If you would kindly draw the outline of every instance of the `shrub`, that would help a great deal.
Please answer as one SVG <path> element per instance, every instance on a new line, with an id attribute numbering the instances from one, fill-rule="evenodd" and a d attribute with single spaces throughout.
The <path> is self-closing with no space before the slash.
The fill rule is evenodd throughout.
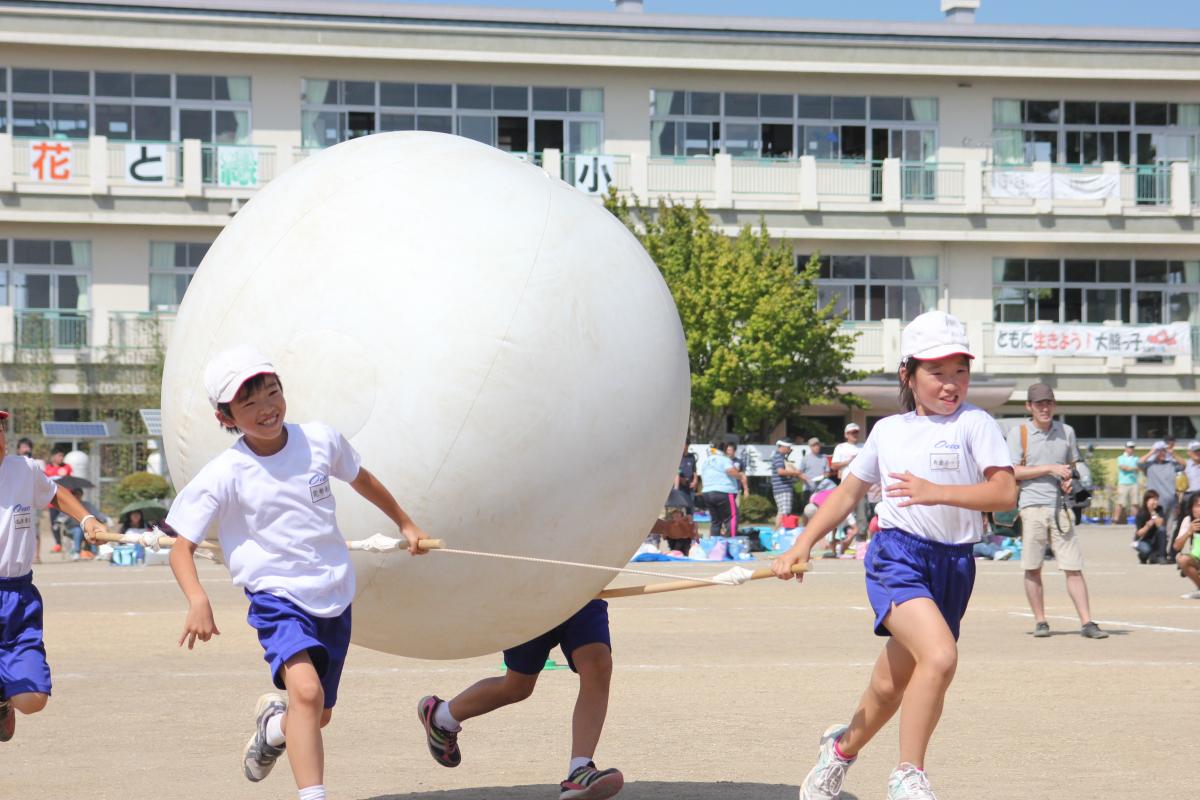
<path id="1" fill-rule="evenodd" d="M 739 515 L 745 522 L 769 522 L 773 520 L 775 513 L 775 507 L 771 500 L 759 495 L 751 494 L 741 499 L 739 503 Z"/>
<path id="2" fill-rule="evenodd" d="M 123 506 L 133 502 L 153 500 L 169 497 L 170 487 L 167 481 L 160 476 L 145 472 L 138 472 L 127 475 L 119 482 L 114 493 L 118 503 Z"/>

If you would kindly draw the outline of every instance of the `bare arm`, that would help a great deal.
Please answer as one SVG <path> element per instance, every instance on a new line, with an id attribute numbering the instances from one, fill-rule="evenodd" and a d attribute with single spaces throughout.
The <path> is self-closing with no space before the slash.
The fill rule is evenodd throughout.
<path id="1" fill-rule="evenodd" d="M 179 535 L 172 546 L 169 561 L 173 573 L 189 604 L 184 630 L 178 643 L 181 647 L 186 639 L 189 650 L 193 648 L 197 638 L 206 643 L 212 636 L 220 633 L 215 623 L 209 599 L 200 582 L 194 559 L 194 555 L 197 545 Z"/>
<path id="2" fill-rule="evenodd" d="M 94 517 L 71 492 L 62 486 L 57 486 L 55 495 L 52 499 L 50 505 L 79 522 L 88 516 L 92 516 L 83 527 L 84 532 L 89 542 L 94 542 L 94 534 L 106 532 L 106 526 Z"/>
<path id="3" fill-rule="evenodd" d="M 1012 469 L 1005 467 L 990 467 L 984 470 L 985 481 L 969 485 L 948 485 L 934 483 L 908 473 L 891 473 L 894 482 L 886 488 L 886 495 L 893 498 L 903 498 L 897 505 L 903 507 L 914 505 L 947 505 L 982 512 L 1000 511 L 1012 508 L 1017 504 L 1019 493 Z"/>
<path id="4" fill-rule="evenodd" d="M 1186 545 L 1193 535 L 1195 527 L 1200 524 L 1200 520 L 1196 521 L 1189 520 L 1189 524 L 1185 528 L 1182 524 L 1173 545 L 1173 549 L 1177 551 L 1183 551 Z"/>
<path id="5" fill-rule="evenodd" d="M 1016 481 L 1025 481 L 1047 476 L 1052 476 L 1062 480 L 1071 478 L 1071 467 L 1065 464 L 1049 464 L 1036 466 L 1025 466 L 1017 465 L 1013 467 L 1014 476 Z"/>
<path id="6" fill-rule="evenodd" d="M 786 579 L 792 577 L 791 568 L 795 563 L 808 562 L 813 545 L 823 538 L 841 522 L 851 512 L 858 502 L 868 491 L 870 485 L 851 474 L 830 494 L 796 540 L 793 546 L 774 561 L 772 567 L 777 576 Z M 804 579 L 801 573 L 799 580 Z"/>
<path id="7" fill-rule="evenodd" d="M 359 473 L 350 484 L 355 491 L 378 508 L 392 520 L 409 544 L 409 554 L 422 556 L 425 552 L 418 547 L 417 542 L 428 537 L 412 520 L 400 506 L 391 493 L 374 475 L 365 468 L 360 468 Z"/>

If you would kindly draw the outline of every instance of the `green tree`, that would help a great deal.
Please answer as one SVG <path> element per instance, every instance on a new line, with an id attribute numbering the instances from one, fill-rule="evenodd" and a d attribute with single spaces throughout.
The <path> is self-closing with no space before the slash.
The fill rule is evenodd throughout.
<path id="1" fill-rule="evenodd" d="M 707 441 L 726 432 L 726 418 L 732 414 L 737 431 L 764 437 L 782 420 L 807 405 L 835 402 L 861 407 L 862 399 L 839 391 L 839 386 L 863 376 L 847 367 L 853 351 L 853 336 L 840 332 L 841 318 L 830 305 L 821 306 L 817 291 L 818 263 L 815 256 L 799 271 L 788 245 L 772 243 L 764 223 L 756 230 L 747 225 L 732 239 L 718 230 L 702 205 L 660 201 L 653 213 L 632 205 L 613 191 L 605 200 L 606 207 L 634 233 L 657 265 L 673 296 L 684 328 L 691 370 L 691 427 L 693 436 Z"/>

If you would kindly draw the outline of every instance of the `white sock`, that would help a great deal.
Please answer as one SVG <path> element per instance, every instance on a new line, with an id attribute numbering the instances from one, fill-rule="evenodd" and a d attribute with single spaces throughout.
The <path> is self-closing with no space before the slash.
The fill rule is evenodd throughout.
<path id="1" fill-rule="evenodd" d="M 578 756 L 571 759 L 567 775 L 568 779 L 578 768 L 585 766 L 592 762 L 592 758 L 590 757 Z"/>
<path id="2" fill-rule="evenodd" d="M 269 718 L 265 727 L 266 738 L 267 744 L 276 747 L 282 746 L 285 742 L 285 736 L 282 727 L 283 713 L 279 713 Z"/>
<path id="3" fill-rule="evenodd" d="M 326 800 L 326 794 L 324 785 L 317 785 L 299 789 L 298 794 L 299 800 Z"/>
<path id="4" fill-rule="evenodd" d="M 433 721 L 435 725 L 443 730 L 451 732 L 458 732 L 461 728 L 461 724 L 453 716 L 450 711 L 449 702 L 441 702 L 436 708 Z"/>

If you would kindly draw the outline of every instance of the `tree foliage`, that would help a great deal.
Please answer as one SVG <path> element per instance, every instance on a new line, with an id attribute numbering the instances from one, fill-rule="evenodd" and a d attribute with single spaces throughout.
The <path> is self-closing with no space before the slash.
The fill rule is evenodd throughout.
<path id="1" fill-rule="evenodd" d="M 764 224 L 756 230 L 747 225 L 732 239 L 717 229 L 703 206 L 661 201 L 653 214 L 637 208 L 610 191 L 604 205 L 634 233 L 659 268 L 675 300 L 686 337 L 691 373 L 691 425 L 694 438 L 709 440 L 726 432 L 726 418 L 732 414 L 737 431 L 764 437 L 784 418 L 809 405 L 837 401 L 859 407 L 861 399 L 841 392 L 838 387 L 862 376 L 846 367 L 853 353 L 853 336 L 840 332 L 841 318 L 830 305 L 820 306 L 817 290 L 818 264 L 815 256 L 798 271 L 790 247 L 772 242 Z"/>

